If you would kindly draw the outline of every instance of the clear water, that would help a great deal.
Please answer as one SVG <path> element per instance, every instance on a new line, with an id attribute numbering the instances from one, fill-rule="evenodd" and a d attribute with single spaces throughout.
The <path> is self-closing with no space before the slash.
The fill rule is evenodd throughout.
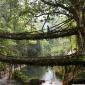
<path id="1" fill-rule="evenodd" d="M 43 75 L 42 80 L 45 80 L 45 83 L 40 84 L 42 85 L 62 85 L 62 81 L 57 78 L 55 74 L 52 70 L 51 68 L 48 68 L 45 74 Z"/>

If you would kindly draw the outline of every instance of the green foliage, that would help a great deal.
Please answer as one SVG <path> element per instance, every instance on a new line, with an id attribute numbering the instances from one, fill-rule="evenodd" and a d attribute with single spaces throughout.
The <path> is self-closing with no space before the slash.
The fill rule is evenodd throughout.
<path id="1" fill-rule="evenodd" d="M 29 85 L 27 84 L 31 81 L 29 80 L 35 79 L 39 79 L 36 77 L 29 77 L 29 76 L 24 73 L 26 72 L 20 71 L 15 71 L 13 75 L 13 78 L 18 81 L 24 83 L 22 84 L 26 84 Z"/>
<path id="2" fill-rule="evenodd" d="M 1 62 L 0 63 L 0 71 L 2 71 L 6 70 L 6 64 Z"/>
<path id="3" fill-rule="evenodd" d="M 14 79 L 20 81 L 24 83 L 27 83 L 29 80 L 28 76 L 24 75 L 25 74 L 19 71 L 15 71 L 15 73 L 13 75 Z"/>
<path id="4" fill-rule="evenodd" d="M 73 36 L 71 36 L 71 40 L 70 44 L 72 47 L 72 49 L 77 48 L 77 40 L 75 35 Z"/>
<path id="5" fill-rule="evenodd" d="M 78 26 L 77 25 L 76 21 L 74 19 L 70 20 L 64 24 L 56 25 L 68 19 L 69 17 L 64 14 L 68 14 L 69 13 L 65 10 L 61 8 L 57 7 L 56 8 L 45 4 L 40 0 L 0 0 L 0 33 L 7 32 L 13 33 L 30 32 L 35 31 L 42 30 L 42 26 L 44 30 L 44 32 L 47 32 L 47 24 L 50 27 L 54 26 L 56 27 L 50 29 L 53 30 L 57 30 L 68 29 L 74 27 Z M 76 42 L 77 44 L 76 36 L 71 36 L 73 37 L 65 37 L 63 40 L 62 38 L 50 40 L 41 40 L 38 44 L 38 41 L 24 40 L 18 41 L 14 40 L 10 40 L 4 39 L 5 40 L 0 39 L 0 54 L 6 55 L 23 56 L 28 56 L 32 55 L 33 57 L 42 56 L 51 56 L 63 54 L 69 50 L 76 48 Z M 28 80 L 29 78 L 21 72 L 17 71 L 14 73 L 14 77 L 23 81 L 24 82 L 28 82 Z M 69 0 L 51 0 L 55 2 L 52 3 L 55 3 L 60 2 L 58 3 L 63 4 L 68 7 L 71 7 L 72 5 Z M 0 63 L 0 69 L 4 69 L 5 67 L 6 66 L 2 63 Z M 53 12 L 61 12 L 59 13 L 55 13 Z M 44 26 L 43 27 L 44 22 L 45 24 Z M 47 20 L 46 24 L 45 22 Z M 41 32 L 43 31 L 38 31 Z M 32 32 L 35 33 L 37 32 Z M 50 0 L 46 0 L 48 1 Z M 48 14 L 49 12 L 49 16 Z M 48 15 L 48 19 L 47 17 Z"/>
<path id="6" fill-rule="evenodd" d="M 12 32 L 10 33 L 15 32 L 19 33 L 24 32 L 29 32 L 34 31 L 41 30 L 41 29 L 43 25 L 44 21 L 47 19 L 47 21 L 46 25 L 47 23 L 50 27 L 60 23 L 65 20 L 68 19 L 67 16 L 66 16 L 62 14 L 59 15 L 54 13 L 55 14 L 52 14 L 56 9 L 43 3 L 40 0 L 36 1 L 24 0 L 26 1 L 21 0 L 23 1 L 17 0 L 0 0 L 1 4 L 2 3 L 0 7 L 0 32 Z M 58 54 L 63 53 L 71 47 L 72 46 L 68 45 L 69 41 L 69 37 L 68 39 L 54 40 L 45 40 L 41 41 L 40 45 L 42 50 L 42 51 L 41 53 L 38 49 L 39 56 L 45 56 L 54 55 Z M 25 55 L 26 51 L 25 48 L 31 44 L 28 43 L 34 44 L 32 43 L 36 43 L 37 42 L 27 41 L 22 41 L 6 40 L 0 40 L 0 44 L 1 46 L 5 46 L 4 48 L 0 48 L 0 53 L 6 55 L 16 55 L 21 56 Z M 74 26 L 74 27 L 76 26 L 76 22 L 74 20 L 70 20 L 72 21 L 65 23 L 67 24 L 63 25 L 63 27 L 67 27 L 67 26 L 71 27 Z M 68 0 L 63 1 L 61 0 L 60 1 L 56 1 L 56 2 L 63 3 L 67 2 L 70 6 L 71 5 Z M 74 49 L 75 47 L 75 41 L 73 38 L 71 44 Z M 44 15 L 44 13 L 50 13 L 48 19 L 47 18 L 47 15 Z M 47 24 L 45 27 L 44 25 L 45 33 L 47 29 Z M 64 45 L 63 44 L 63 43 L 67 43 L 66 46 Z M 43 20 L 43 22 L 39 22 L 42 20 Z M 66 11 L 61 10 L 64 12 Z M 36 45 L 37 47 L 37 44 Z"/>
<path id="7" fill-rule="evenodd" d="M 85 72 L 81 72 L 76 76 L 81 79 L 85 78 Z"/>

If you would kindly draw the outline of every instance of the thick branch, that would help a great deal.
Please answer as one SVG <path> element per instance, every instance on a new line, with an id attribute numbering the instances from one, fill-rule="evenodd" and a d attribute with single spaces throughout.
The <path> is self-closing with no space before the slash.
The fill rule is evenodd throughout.
<path id="1" fill-rule="evenodd" d="M 77 28 L 74 28 L 70 29 L 64 29 L 60 31 L 57 31 L 53 33 L 52 32 L 46 33 L 39 33 L 33 34 L 28 32 L 20 33 L 0 33 L 0 38 L 5 39 L 9 39 L 22 40 L 24 39 L 29 40 L 37 40 L 46 39 L 50 39 L 62 37 L 73 35 L 76 35 L 77 33 Z"/>
<path id="2" fill-rule="evenodd" d="M 56 56 L 42 57 L 30 57 L 32 58 L 26 57 L 17 57 L 9 56 L 11 57 L 7 56 L 4 56 L 0 55 L 0 61 L 2 62 L 14 64 L 25 64 L 37 66 L 53 66 L 57 65 L 61 66 L 68 65 L 81 65 L 85 66 L 85 60 L 76 58 L 80 56 L 85 56 L 85 54 L 72 54 L 70 55 L 66 55 Z"/>
<path id="3" fill-rule="evenodd" d="M 68 7 L 65 7 L 64 5 L 57 3 L 54 4 L 54 3 L 48 1 L 42 0 L 41 1 L 48 5 L 50 5 L 54 7 L 60 7 L 68 11 L 69 11 Z"/>
<path id="4" fill-rule="evenodd" d="M 73 9 L 74 10 L 72 7 L 67 7 L 62 4 L 58 3 L 55 3 L 55 4 L 51 2 L 43 0 L 40 0 L 43 2 L 48 5 L 55 7 L 60 7 L 65 10 L 69 11 L 69 13 L 72 13 L 74 15 Z"/>

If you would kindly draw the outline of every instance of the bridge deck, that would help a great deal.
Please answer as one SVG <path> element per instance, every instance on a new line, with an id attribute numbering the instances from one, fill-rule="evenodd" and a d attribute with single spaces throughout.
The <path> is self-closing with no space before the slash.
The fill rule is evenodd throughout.
<path id="1" fill-rule="evenodd" d="M 77 29 L 75 28 L 71 28 L 73 29 L 67 29 L 59 30 L 54 32 L 44 33 L 40 32 L 42 33 L 35 32 L 37 33 L 31 33 L 27 32 L 21 33 L 0 33 L 0 38 L 3 39 L 9 39 L 22 40 L 24 39 L 29 40 L 27 39 L 32 40 L 37 40 L 46 39 L 50 39 L 62 37 L 73 35 L 76 35 L 77 33 Z"/>
<path id="2" fill-rule="evenodd" d="M 81 59 L 76 58 L 79 56 L 82 56 L 82 58 L 85 54 L 84 55 L 80 54 L 72 54 L 70 55 L 63 55 L 59 56 L 45 57 L 30 57 L 32 58 L 28 57 L 20 57 L 6 56 L 0 55 L 0 61 L 2 62 L 14 64 L 25 64 L 39 66 L 53 66 L 57 65 L 61 66 L 66 65 L 81 65 L 85 66 L 85 60 L 81 58 Z"/>

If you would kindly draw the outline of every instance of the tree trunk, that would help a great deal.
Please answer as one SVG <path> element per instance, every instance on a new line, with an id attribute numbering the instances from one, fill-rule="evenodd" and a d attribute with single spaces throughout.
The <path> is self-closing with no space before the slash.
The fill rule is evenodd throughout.
<path id="1" fill-rule="evenodd" d="M 74 7 L 75 14 L 73 14 L 74 18 L 77 23 L 78 31 L 77 39 L 78 41 L 77 40 L 78 47 L 78 51 L 81 52 L 85 52 L 85 21 L 84 23 L 85 19 L 84 18 L 85 16 L 82 10 L 80 9 L 83 9 L 84 4 L 84 0 L 74 0 L 77 1 L 75 4 L 73 3 L 72 2 L 74 1 L 71 2 L 72 4 Z M 78 73 L 79 69 L 80 71 L 79 66 L 75 66 L 70 68 L 68 66 L 68 70 L 67 68 L 64 69 L 66 70 L 63 82 L 63 85 L 70 85 L 69 82 L 70 82 L 75 78 Z M 70 72 L 68 71 L 69 68 Z M 77 5 L 74 5 L 76 4 L 77 2 Z M 80 56 L 79 55 L 79 57 L 80 57 Z M 78 58 L 78 57 L 77 56 L 77 58 Z M 72 69 L 74 70 L 71 70 Z"/>
<path id="2" fill-rule="evenodd" d="M 79 69 L 79 66 L 74 66 L 70 65 L 72 66 L 65 66 L 65 70 L 64 74 L 63 85 L 72 85 L 71 81 L 75 78 L 78 73 Z"/>
<path id="3" fill-rule="evenodd" d="M 84 52 L 85 50 L 85 28 L 84 27 L 79 30 L 79 36 L 78 34 L 77 38 L 78 50 L 82 52 Z"/>
<path id="4" fill-rule="evenodd" d="M 70 69 L 69 66 L 64 69 L 66 70 L 63 82 L 63 85 L 72 85 L 72 83 L 70 83 L 74 78 L 75 80 L 76 75 L 77 75 L 79 70 L 80 70 L 79 66 L 75 67 L 77 66 L 72 66 Z M 85 52 L 85 29 L 84 28 L 79 30 L 79 36 L 78 34 L 77 38 L 78 42 L 77 40 L 78 48 L 79 52 L 83 52 L 81 53 Z M 78 55 L 77 58 L 79 58 Z M 68 70 L 69 68 L 70 72 Z M 72 69 L 73 69 L 73 70 L 72 71 Z"/>

